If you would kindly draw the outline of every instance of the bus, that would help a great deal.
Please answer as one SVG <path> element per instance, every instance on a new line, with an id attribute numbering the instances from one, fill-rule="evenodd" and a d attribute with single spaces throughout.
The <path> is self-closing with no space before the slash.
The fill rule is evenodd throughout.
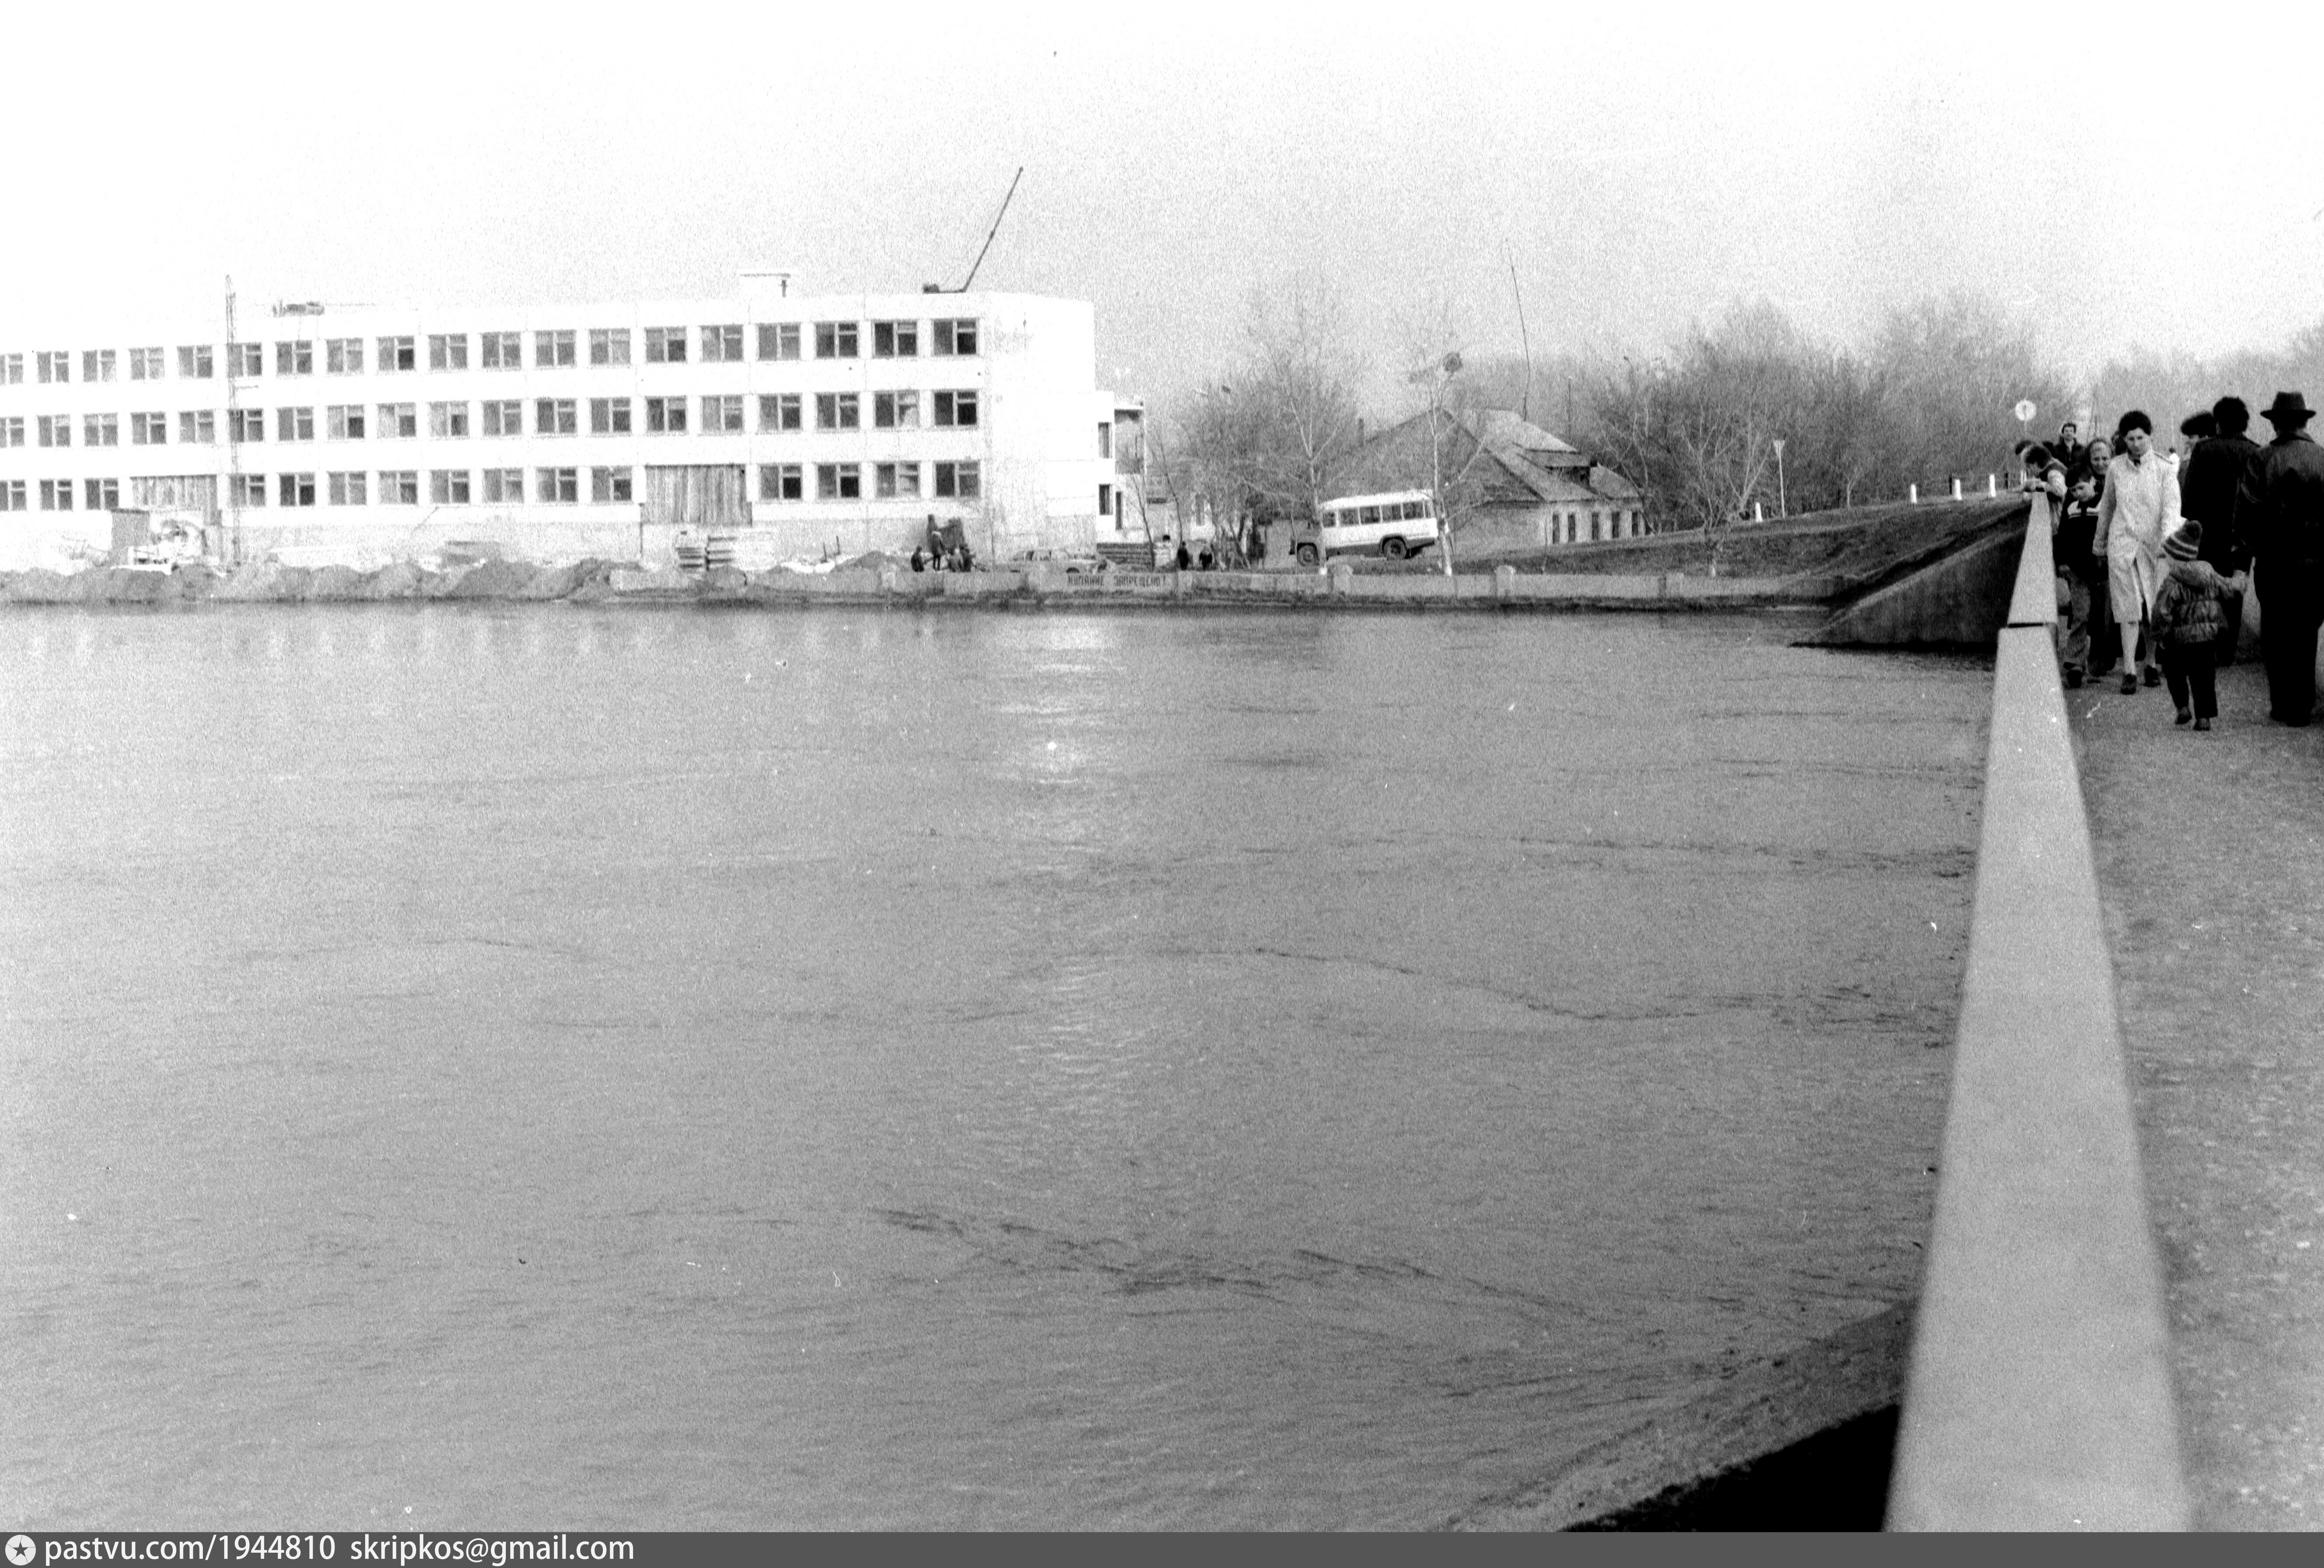
<path id="1" fill-rule="evenodd" d="M 1336 555 L 1375 555 L 1400 561 L 1439 542 L 1439 524 L 1432 497 L 1424 490 L 1344 497 L 1323 503 L 1318 521 L 1303 528 L 1295 538 L 1295 555 L 1300 565 L 1312 567 Z"/>

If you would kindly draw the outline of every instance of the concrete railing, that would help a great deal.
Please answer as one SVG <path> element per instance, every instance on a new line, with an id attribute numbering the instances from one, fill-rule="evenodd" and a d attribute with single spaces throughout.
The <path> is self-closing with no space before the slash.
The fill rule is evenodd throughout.
<path id="1" fill-rule="evenodd" d="M 1978 869 L 1936 1206 L 1890 1496 L 1888 1527 L 1915 1530 L 2183 1529 L 2188 1522 L 2161 1282 L 2146 1208 L 2089 837 L 2056 665 L 2050 512 L 2037 497 L 2029 521 L 2008 623 L 1999 636 Z"/>

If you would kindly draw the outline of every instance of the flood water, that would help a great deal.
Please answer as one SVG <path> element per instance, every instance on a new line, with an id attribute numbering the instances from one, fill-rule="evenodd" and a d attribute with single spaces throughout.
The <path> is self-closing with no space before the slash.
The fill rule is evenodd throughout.
<path id="1" fill-rule="evenodd" d="M 18 610 L 0 621 L 0 1523 L 264 1528 L 1422 1526 L 1541 1473 L 1746 1360 L 1829 1331 L 1916 1287 L 1965 941 L 1989 677 L 1978 660 L 1794 650 L 1790 623 L 1709 617 L 749 613 L 392 604 L 127 613 Z"/>

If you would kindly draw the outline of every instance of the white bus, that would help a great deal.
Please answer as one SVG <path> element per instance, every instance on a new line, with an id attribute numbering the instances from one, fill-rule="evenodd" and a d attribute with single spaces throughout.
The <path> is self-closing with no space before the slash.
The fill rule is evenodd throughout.
<path id="1" fill-rule="evenodd" d="M 1306 526 L 1295 536 L 1295 554 L 1301 566 L 1314 567 L 1335 554 L 1376 555 L 1400 561 L 1439 542 L 1439 524 L 1431 495 L 1423 490 L 1344 497 L 1323 503 L 1319 521 Z"/>

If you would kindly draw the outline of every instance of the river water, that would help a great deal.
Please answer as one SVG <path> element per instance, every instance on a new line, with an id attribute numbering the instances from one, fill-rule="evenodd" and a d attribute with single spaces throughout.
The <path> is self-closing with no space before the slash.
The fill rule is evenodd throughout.
<path id="1" fill-rule="evenodd" d="M 1978 660 L 1792 649 L 1786 623 L 1700 617 L 771 613 L 387 605 L 19 612 L 0 620 L 0 1520 L 11 1526 L 293 1527 L 1305 1526 L 1423 1525 L 1525 1480 L 1748 1360 L 1828 1331 L 1916 1287 L 1968 915 L 1989 677 Z"/>

